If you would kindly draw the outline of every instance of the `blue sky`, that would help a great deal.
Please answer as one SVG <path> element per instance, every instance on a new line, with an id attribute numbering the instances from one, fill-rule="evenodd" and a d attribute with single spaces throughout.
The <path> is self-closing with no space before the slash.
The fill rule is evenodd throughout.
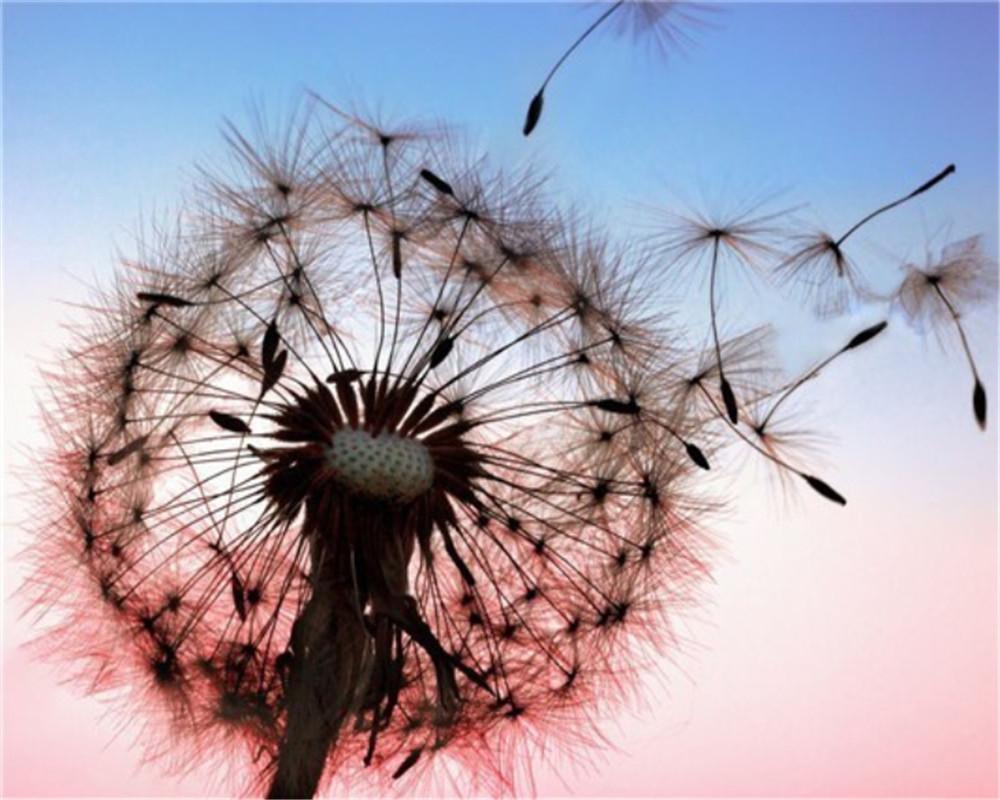
<path id="1" fill-rule="evenodd" d="M 556 172 L 558 189 L 602 212 L 622 213 L 629 202 L 698 201 L 702 195 L 780 191 L 794 203 L 810 201 L 821 219 L 838 227 L 883 198 L 910 188 L 951 160 L 960 167 L 952 186 L 924 204 L 930 217 L 948 214 L 963 228 L 988 229 L 996 216 L 997 66 L 995 4 L 735 5 L 707 15 L 711 26 L 693 33 L 698 43 L 665 62 L 607 30 L 581 48 L 549 88 L 543 124 L 528 143 L 518 133 L 526 104 L 551 62 L 593 16 L 593 8 L 567 4 L 251 5 L 6 5 L 4 9 L 5 205 L 11 247 L 47 217 L 60 217 L 93 245 L 107 239 L 109 218 L 125 224 L 140 211 L 169 204 L 184 181 L 184 166 L 219 151 L 218 124 L 223 114 L 239 118 L 251 100 L 279 110 L 307 86 L 341 103 L 382 109 L 390 119 L 438 117 L 465 129 L 503 164 L 530 157 Z"/>
<path id="2" fill-rule="evenodd" d="M 502 165 L 530 161 L 553 174 L 553 188 L 563 203 L 578 206 L 631 242 L 647 235 L 642 209 L 652 206 L 726 211 L 763 196 L 776 196 L 775 206 L 800 208 L 803 220 L 841 231 L 871 209 L 913 188 L 948 163 L 957 162 L 959 172 L 939 188 L 865 230 L 853 244 L 872 282 L 888 291 L 898 278 L 898 262 L 923 257 L 926 243 L 984 232 L 988 250 L 997 250 L 997 6 L 993 4 L 734 4 L 704 12 L 705 26 L 689 30 L 696 43 L 664 59 L 608 28 L 580 47 L 548 89 L 542 124 L 528 141 L 520 133 L 525 107 L 551 63 L 596 14 L 592 4 L 369 4 L 76 5 L 7 4 L 4 8 L 4 215 L 8 302 L 16 306 L 29 297 L 65 298 L 67 291 L 108 273 L 118 247 L 128 253 L 138 220 L 176 208 L 196 161 L 211 162 L 223 152 L 218 126 L 225 115 L 241 122 L 254 102 L 279 118 L 308 87 L 342 105 L 378 111 L 387 121 L 437 119 L 458 127 Z M 730 301 L 730 319 L 742 304 Z"/>

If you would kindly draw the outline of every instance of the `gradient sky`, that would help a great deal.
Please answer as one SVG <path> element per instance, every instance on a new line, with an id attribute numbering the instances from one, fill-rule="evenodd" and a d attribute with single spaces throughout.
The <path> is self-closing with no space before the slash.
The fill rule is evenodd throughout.
<path id="1" fill-rule="evenodd" d="M 339 104 L 380 111 L 386 119 L 441 119 L 459 127 L 503 165 L 530 160 L 552 173 L 554 192 L 626 238 L 649 232 L 635 221 L 647 206 L 727 208 L 771 194 L 806 218 L 840 229 L 954 161 L 958 172 L 933 191 L 858 235 L 855 253 L 876 285 L 890 289 L 905 258 L 922 258 L 926 246 L 982 232 L 988 252 L 997 255 L 998 13 L 997 4 L 743 4 L 716 8 L 687 50 L 664 60 L 608 30 L 582 47 L 550 86 L 540 129 L 526 142 L 519 132 L 525 106 L 551 62 L 595 14 L 593 6 L 471 3 L 462 5 L 3 5 L 3 179 L 5 496 L 4 791 L 11 795 L 200 794 L 205 774 L 169 779 L 141 763 L 115 715 L 59 683 L 59 671 L 31 660 L 21 646 L 32 630 L 12 592 L 22 573 L 10 557 L 28 542 L 13 524 L 27 512 L 12 475 L 39 440 L 33 415 L 37 365 L 65 339 L 59 326 L 93 280 L 109 276 L 117 246 L 127 252 L 139 218 L 176 207 L 195 163 L 220 154 L 219 122 L 226 115 L 240 122 L 252 101 L 280 113 L 308 86 Z M 990 430 L 981 434 L 970 416 L 971 379 L 957 349 L 919 338 L 894 315 L 888 333 L 822 377 L 806 399 L 810 420 L 829 437 L 822 473 L 851 499 L 843 510 L 801 493 L 783 496 L 750 459 L 736 458 L 719 488 L 734 501 L 715 527 L 726 552 L 703 608 L 684 635 L 692 643 L 643 688 L 638 709 L 608 723 L 615 748 L 561 771 L 538 766 L 538 791 L 545 795 L 978 796 L 997 794 L 997 321 L 995 305 L 967 317 L 971 338 L 992 401 Z M 732 288 L 725 300 L 728 320 L 776 322 L 790 369 L 802 368 L 887 311 L 875 306 L 850 319 L 821 324 L 773 298 Z M 681 298 L 682 318 L 704 326 L 699 296 Z"/>

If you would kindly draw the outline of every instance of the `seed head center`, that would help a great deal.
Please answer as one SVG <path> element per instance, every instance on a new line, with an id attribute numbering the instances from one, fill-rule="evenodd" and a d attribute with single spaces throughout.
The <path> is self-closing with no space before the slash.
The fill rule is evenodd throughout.
<path id="1" fill-rule="evenodd" d="M 432 487 L 434 475 L 434 464 L 427 447 L 416 439 L 402 437 L 390 432 L 383 432 L 374 437 L 369 431 L 346 428 L 333 433 L 326 455 L 327 461 L 340 485 L 351 492 L 378 499 L 399 502 L 411 502 Z"/>

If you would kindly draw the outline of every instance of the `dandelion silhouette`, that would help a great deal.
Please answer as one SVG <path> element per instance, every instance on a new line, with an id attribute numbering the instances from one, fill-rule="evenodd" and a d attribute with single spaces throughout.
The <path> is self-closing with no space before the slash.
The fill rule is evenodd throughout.
<path id="1" fill-rule="evenodd" d="M 586 742 L 590 713 L 622 698 L 636 653 L 649 647 L 706 576 L 710 542 L 699 526 L 706 508 L 698 483 L 714 447 L 704 403 L 685 402 L 676 388 L 685 382 L 661 311 L 650 307 L 649 272 L 554 210 L 530 175 L 506 175 L 477 160 L 463 161 L 445 138 L 424 127 L 386 128 L 348 115 L 307 108 L 275 131 L 260 118 L 249 135 L 228 126 L 232 176 L 205 169 L 193 209 L 145 244 L 100 297 L 65 361 L 50 376 L 55 388 L 45 414 L 51 436 L 31 589 L 40 605 L 62 615 L 43 641 L 53 655 L 70 660 L 90 690 L 123 692 L 128 711 L 149 717 L 149 754 L 169 753 L 183 767 L 215 756 L 252 782 L 245 791 L 276 797 L 310 797 L 329 779 L 364 772 L 377 781 L 420 773 L 440 755 L 468 764 L 486 790 L 512 789 L 517 747 L 558 725 L 560 740 Z"/>
<path id="2" fill-rule="evenodd" d="M 817 315 L 825 317 L 841 314 L 857 301 L 874 297 L 857 266 L 842 249 L 847 239 L 866 224 L 882 214 L 928 191 L 955 171 L 955 164 L 950 164 L 935 176 L 911 192 L 869 213 L 853 225 L 841 236 L 836 238 L 825 232 L 797 235 L 794 239 L 794 250 L 775 267 L 775 273 L 782 282 L 796 285 L 802 293 L 806 302 L 810 303 Z"/>
<path id="3" fill-rule="evenodd" d="M 700 18 L 695 12 L 701 8 L 698 4 L 673 0 L 618 0 L 606 4 L 607 8 L 583 31 L 563 53 L 551 68 L 529 104 L 522 130 L 524 136 L 529 136 L 533 132 L 541 118 L 544 102 L 544 93 L 548 85 L 573 52 L 596 31 L 611 19 L 618 19 L 620 32 L 631 32 L 634 38 L 651 37 L 657 49 L 664 54 L 691 40 L 684 27 L 701 22 Z"/>
<path id="4" fill-rule="evenodd" d="M 961 318 L 963 311 L 976 305 L 995 298 L 997 286 L 997 263 L 982 251 L 981 237 L 975 236 L 945 245 L 936 261 L 929 256 L 924 267 L 905 264 L 906 276 L 895 294 L 895 299 L 908 321 L 920 330 L 932 329 L 940 335 L 942 326 L 953 326 L 957 331 L 974 380 L 973 397 L 974 416 L 981 429 L 985 430 L 987 417 L 987 396 L 978 372 Z"/>

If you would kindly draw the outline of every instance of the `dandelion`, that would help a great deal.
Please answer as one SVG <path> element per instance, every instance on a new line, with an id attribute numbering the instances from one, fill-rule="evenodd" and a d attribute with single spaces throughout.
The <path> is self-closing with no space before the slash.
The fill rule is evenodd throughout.
<path id="1" fill-rule="evenodd" d="M 964 310 L 996 298 L 997 264 L 982 251 L 981 236 L 974 236 L 945 245 L 936 261 L 929 255 L 923 268 L 910 263 L 904 266 L 906 275 L 895 295 L 895 299 L 908 321 L 920 330 L 931 329 L 938 333 L 941 325 L 955 325 L 974 380 L 973 403 L 974 416 L 981 429 L 985 430 L 987 415 L 987 396 L 978 372 L 961 318 Z"/>
<path id="2" fill-rule="evenodd" d="M 857 265 L 842 249 L 847 239 L 865 225 L 880 215 L 928 191 L 955 171 L 955 164 L 950 164 L 935 176 L 911 192 L 869 213 L 853 225 L 841 236 L 835 237 L 824 231 L 798 235 L 792 238 L 793 251 L 775 267 L 775 272 L 783 282 L 797 285 L 808 303 L 819 317 L 839 315 L 849 309 L 853 303 L 874 297 Z"/>
<path id="3" fill-rule="evenodd" d="M 46 417 L 53 447 L 45 458 L 31 593 L 56 619 L 42 641 L 51 654 L 70 661 L 89 690 L 117 692 L 129 714 L 149 720 L 142 738 L 152 755 L 168 753 L 183 767 L 215 756 L 234 769 L 246 792 L 277 797 L 311 797 L 329 780 L 364 773 L 381 782 L 424 773 L 435 762 L 464 763 L 487 790 L 513 790 L 522 744 L 547 736 L 582 744 L 592 715 L 625 695 L 631 662 L 693 597 L 707 573 L 710 547 L 697 480 L 714 452 L 708 413 L 674 391 L 682 381 L 641 267 L 559 214 L 532 183 L 456 157 L 442 138 L 422 128 L 392 129 L 312 107 L 278 129 L 260 123 L 249 135 L 228 128 L 234 168 L 228 177 L 206 169 L 192 210 L 152 239 L 103 292 L 65 360 L 52 371 Z M 712 239 L 713 249 L 737 247 L 734 233 Z"/>
<path id="4" fill-rule="evenodd" d="M 738 401 L 726 373 L 719 333 L 717 297 L 720 265 L 729 264 L 731 269 L 741 268 L 761 272 L 765 258 L 777 254 L 776 243 L 781 231 L 779 221 L 786 212 L 761 212 L 758 202 L 728 216 L 693 215 L 689 216 L 670 214 L 654 238 L 654 249 L 676 273 L 690 271 L 699 273 L 708 272 L 709 312 L 717 375 L 726 415 L 732 424 L 738 423 Z"/>
<path id="5" fill-rule="evenodd" d="M 540 87 L 530 102 L 523 127 L 523 136 L 529 136 L 538 124 L 543 109 L 545 89 L 573 52 L 598 29 L 610 21 L 616 20 L 619 34 L 630 34 L 636 39 L 649 37 L 659 52 L 663 54 L 692 41 L 685 28 L 703 22 L 697 12 L 702 9 L 696 4 L 674 0 L 617 0 L 611 3 L 563 53 L 547 74 Z"/>

